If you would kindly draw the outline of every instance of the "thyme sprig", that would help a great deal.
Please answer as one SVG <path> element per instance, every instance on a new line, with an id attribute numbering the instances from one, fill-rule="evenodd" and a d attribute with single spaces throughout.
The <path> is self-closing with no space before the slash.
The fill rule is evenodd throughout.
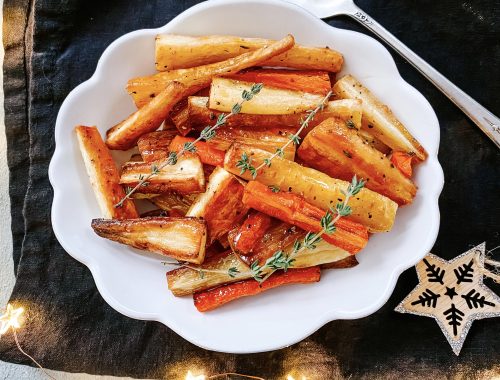
<path id="1" fill-rule="evenodd" d="M 349 216 L 352 212 L 351 208 L 348 204 L 351 197 L 359 193 L 366 183 L 362 180 L 358 180 L 354 175 L 346 191 L 341 191 L 345 197 L 343 201 L 336 204 L 335 208 L 330 208 L 321 219 L 320 222 L 322 228 L 318 233 L 307 232 L 302 241 L 296 240 L 293 245 L 292 252 L 288 255 L 281 250 L 276 251 L 270 258 L 268 258 L 262 267 L 255 265 L 251 270 L 259 276 L 253 276 L 258 282 L 262 283 L 272 275 L 275 271 L 280 270 L 286 271 L 293 266 L 296 256 L 305 249 L 314 249 L 322 239 L 321 235 L 326 234 L 330 235 L 336 232 L 335 223 L 342 217 Z M 264 271 L 266 276 L 261 276 Z"/>
<path id="2" fill-rule="evenodd" d="M 164 265 L 170 265 L 187 268 L 197 271 L 201 279 L 205 278 L 205 273 L 227 274 L 231 277 L 235 277 L 239 271 L 236 267 L 231 267 L 228 271 L 224 270 L 210 269 L 203 268 L 199 266 L 190 265 L 190 264 L 184 262 L 172 261 L 162 261 L 163 266 Z"/>
<path id="3" fill-rule="evenodd" d="M 196 152 L 196 143 L 202 140 L 208 141 L 216 136 L 216 131 L 227 122 L 229 118 L 241 112 L 242 106 L 245 102 L 249 101 L 262 90 L 263 84 L 261 83 L 256 83 L 251 86 L 250 90 L 243 90 L 241 97 L 243 99 L 239 102 L 234 104 L 229 114 L 221 113 L 218 117 L 216 123 L 212 126 L 208 126 L 204 128 L 197 139 L 191 142 L 186 142 L 178 152 L 170 152 L 167 159 L 159 165 L 155 164 L 151 165 L 151 172 L 146 175 L 140 175 L 138 184 L 132 188 L 127 188 L 126 194 L 114 207 L 122 207 L 125 201 L 130 198 L 132 194 L 136 192 L 140 187 L 149 185 L 148 180 L 152 177 L 158 175 L 163 168 L 170 165 L 175 165 L 180 157 L 187 152 Z"/>
<path id="4" fill-rule="evenodd" d="M 243 153 L 240 160 L 237 162 L 236 166 L 241 169 L 240 175 L 246 173 L 244 172 L 249 171 L 253 179 L 257 177 L 259 170 L 265 167 L 270 167 L 273 159 L 277 157 L 283 157 L 285 149 L 292 143 L 297 146 L 300 144 L 300 135 L 303 130 L 308 127 L 309 124 L 314 118 L 318 112 L 322 111 L 333 93 L 331 90 L 320 102 L 314 109 L 306 111 L 307 117 L 301 121 L 301 125 L 295 134 L 290 134 L 286 143 L 281 147 L 276 149 L 276 151 L 269 158 L 265 158 L 261 164 L 256 167 L 252 166 L 252 160 L 247 153 Z"/>
<path id="5" fill-rule="evenodd" d="M 263 265 L 259 265 L 258 261 L 254 261 L 250 266 L 249 271 L 241 272 L 237 267 L 231 267 L 227 270 L 208 269 L 177 262 L 162 262 L 166 265 L 175 265 L 189 268 L 198 272 L 199 276 L 203 279 L 206 273 L 210 273 L 225 274 L 232 278 L 239 278 L 244 279 L 252 277 L 257 281 L 261 283 L 268 279 L 273 273 L 279 270 L 287 271 L 289 268 L 293 268 L 296 256 L 305 249 L 311 250 L 316 248 L 317 244 L 322 241 L 322 234 L 332 235 L 336 230 L 335 223 L 342 217 L 349 216 L 352 212 L 348 203 L 351 197 L 359 193 L 364 186 L 364 180 L 358 180 L 355 175 L 351 181 L 346 190 L 340 191 L 345 197 L 343 201 L 336 204 L 336 206 L 327 211 L 320 221 L 321 229 L 318 233 L 307 232 L 302 240 L 295 240 L 291 253 L 287 254 L 282 250 L 276 251 L 272 256 L 267 259 Z"/>

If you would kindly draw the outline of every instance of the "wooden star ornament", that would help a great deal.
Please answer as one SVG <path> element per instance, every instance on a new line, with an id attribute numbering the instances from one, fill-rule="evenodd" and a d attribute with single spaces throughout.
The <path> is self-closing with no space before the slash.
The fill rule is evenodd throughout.
<path id="1" fill-rule="evenodd" d="M 419 283 L 415 288 L 395 309 L 396 311 L 434 318 L 440 327 L 456 355 L 459 354 L 473 321 L 479 319 L 495 317 L 500 316 L 500 297 L 483 284 L 483 276 L 479 265 L 483 266 L 485 253 L 485 242 L 448 261 L 430 253 L 420 262 L 416 266 Z"/>

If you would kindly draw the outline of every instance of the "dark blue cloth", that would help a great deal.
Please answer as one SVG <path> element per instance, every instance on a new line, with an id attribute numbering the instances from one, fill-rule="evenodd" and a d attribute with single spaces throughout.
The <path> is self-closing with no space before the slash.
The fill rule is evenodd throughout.
<path id="1" fill-rule="evenodd" d="M 116 38 L 134 29 L 159 27 L 196 2 L 167 0 L 118 1 L 76 0 L 4 0 L 4 44 L 6 51 L 4 70 L 5 103 L 14 244 L 14 257 L 17 279 L 11 300 L 28 306 L 28 319 L 18 335 L 23 347 L 46 367 L 66 371 L 157 378 L 178 378 L 190 368 L 204 368 L 207 373 L 233 371 L 261 376 L 270 379 L 282 378 L 293 369 L 307 368 L 319 378 L 404 376 L 408 378 L 436 376 L 445 376 L 449 373 L 474 377 L 500 362 L 500 318 L 475 322 L 459 358 L 455 357 L 433 319 L 395 313 L 393 309 L 417 283 L 414 269 L 407 270 L 400 278 L 394 294 L 384 307 L 372 316 L 354 321 L 333 321 L 302 342 L 284 350 L 252 355 L 232 355 L 209 352 L 193 346 L 159 323 L 133 320 L 119 314 L 109 307 L 99 295 L 89 270 L 66 254 L 55 238 L 50 225 L 50 208 L 53 194 L 47 176 L 48 165 L 54 149 L 53 133 L 56 116 L 61 103 L 70 90 L 91 76 L 101 53 Z M 456 1 L 362 0 L 359 5 L 459 86 L 496 114 L 500 116 L 500 6 L 495 0 Z M 440 201 L 442 220 L 439 236 L 432 252 L 449 259 L 486 239 L 489 249 L 500 244 L 499 229 L 500 201 L 499 196 L 500 152 L 461 112 L 408 64 L 394 54 L 403 77 L 425 95 L 435 109 L 441 124 L 440 160 L 444 169 L 446 182 Z M 10 334 L 0 340 L 0 360 L 32 365 L 16 348 Z M 338 18 L 327 21 L 333 25 L 366 32 L 352 20 Z M 498 293 L 499 287 L 487 282 Z"/>

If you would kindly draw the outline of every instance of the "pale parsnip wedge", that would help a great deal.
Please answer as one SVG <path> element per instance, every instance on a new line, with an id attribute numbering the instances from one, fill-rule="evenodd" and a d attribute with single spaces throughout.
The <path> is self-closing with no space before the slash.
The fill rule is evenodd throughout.
<path id="1" fill-rule="evenodd" d="M 176 259 L 182 261 L 198 264 L 202 263 L 205 256 L 206 234 L 206 227 L 203 220 L 196 218 L 147 217 L 138 219 L 118 220 L 96 219 L 92 220 L 92 227 L 97 235 L 108 239 L 140 249 L 162 254 Z"/>
<path id="2" fill-rule="evenodd" d="M 310 249 L 303 249 L 294 257 L 293 268 L 303 268 L 337 262 L 353 255 L 342 249 L 330 244 L 323 240 L 316 245 L 316 248 Z M 293 244 L 285 249 L 285 254 L 290 255 L 293 250 Z"/>
<path id="3" fill-rule="evenodd" d="M 287 133 L 276 133 L 272 131 L 265 131 L 260 129 L 240 128 L 233 128 L 225 126 L 218 131 L 217 135 L 208 142 L 211 146 L 224 151 L 227 151 L 232 144 L 235 143 L 247 145 L 273 153 L 279 148 L 282 148 L 289 140 Z M 283 151 L 284 156 L 282 157 L 294 161 L 296 149 L 294 144 L 289 144 Z"/>
<path id="4" fill-rule="evenodd" d="M 137 218 L 139 215 L 132 200 L 126 200 L 121 207 L 114 207 L 120 200 L 125 197 L 125 193 L 120 183 L 120 178 L 118 170 L 112 157 L 99 132 L 96 127 L 77 126 L 75 130 L 83 160 L 97 201 L 103 217 L 111 219 L 124 219 Z"/>
<path id="5" fill-rule="evenodd" d="M 376 149 L 380 152 L 386 155 L 387 155 L 391 152 L 391 148 L 390 148 L 382 142 L 367 131 L 363 129 L 359 129 L 361 130 L 358 130 L 358 134 L 363 140 L 366 144 Z"/>
<path id="6" fill-rule="evenodd" d="M 242 202 L 244 188 L 239 179 L 222 168 L 217 167 L 210 176 L 206 192 L 200 195 L 191 206 L 186 216 L 203 218 L 207 224 L 209 245 L 214 241 L 225 234 L 235 226 L 247 213 L 248 209 Z"/>
<path id="7" fill-rule="evenodd" d="M 156 67 L 158 71 L 163 71 L 198 66 L 225 60 L 270 44 L 275 41 L 259 38 L 245 38 L 233 36 L 216 35 L 199 37 L 168 34 L 157 36 L 155 48 L 156 56 Z M 340 53 L 327 47 L 322 48 L 297 45 L 288 51 L 269 59 L 262 63 L 263 66 L 269 66 L 290 67 L 298 69 L 307 69 L 324 70 L 332 72 L 339 72 L 343 63 L 343 58 Z"/>
<path id="8" fill-rule="evenodd" d="M 204 263 L 195 269 L 183 267 L 167 272 L 168 289 L 176 296 L 183 296 L 192 294 L 198 291 L 211 288 L 218 285 L 239 281 L 250 277 L 250 268 L 240 260 L 236 254 L 229 251 L 207 258 Z M 242 275 L 238 275 L 231 277 L 228 272 L 230 268 L 234 268 Z"/>
<path id="9" fill-rule="evenodd" d="M 256 97 L 244 103 L 241 109 L 241 113 L 267 115 L 277 115 L 301 113 L 314 108 L 322 101 L 323 96 L 316 94 L 273 88 L 268 88 L 264 87 Z M 245 82 L 224 78 L 214 78 L 211 84 L 208 108 L 223 112 L 230 112 L 234 104 L 240 101 L 243 90 L 250 91 L 252 83 Z"/>
<path id="10" fill-rule="evenodd" d="M 351 75 L 346 75 L 335 83 L 333 87 L 335 93 L 339 98 L 357 99 L 362 100 L 363 114 L 362 120 L 363 128 L 367 130 L 375 137 L 394 150 L 416 155 L 417 158 L 422 161 L 426 159 L 427 153 L 417 140 L 413 137 L 405 127 L 396 117 L 389 108 L 379 100 L 365 87 Z"/>
<path id="11" fill-rule="evenodd" d="M 342 192 L 346 190 L 349 183 L 345 181 L 329 177 L 328 175 L 314 169 L 305 167 L 292 161 L 277 157 L 273 159 L 271 167 L 263 167 L 257 175 L 256 180 L 268 186 L 277 186 L 283 191 L 289 191 L 302 196 L 308 202 L 325 210 L 333 207 L 344 199 Z M 366 226 L 370 232 L 382 232 L 389 231 L 393 225 L 398 205 L 390 199 L 368 189 L 364 189 L 348 202 L 352 209 L 351 219 Z M 271 153 L 261 150 L 235 144 L 227 152 L 225 158 L 224 169 L 249 181 L 252 177 L 248 171 L 243 174 L 237 164 L 245 152 L 251 160 L 252 166 L 257 167 L 263 163 L 265 158 L 271 158 Z"/>
<path id="12" fill-rule="evenodd" d="M 151 202 L 161 209 L 169 212 L 173 212 L 185 216 L 192 204 L 199 194 L 180 194 L 173 192 L 168 192 L 170 193 L 162 194 L 150 199 Z"/>
<path id="13" fill-rule="evenodd" d="M 108 130 L 106 144 L 112 149 L 127 150 L 133 146 L 141 135 L 156 130 L 166 118 L 174 106 L 182 99 L 197 92 L 207 86 L 215 75 L 227 73 L 234 73 L 262 62 L 269 58 L 286 51 L 294 45 L 293 36 L 289 35 L 283 39 L 251 52 L 215 64 L 193 68 L 189 72 L 181 74 L 178 80 L 169 81 L 159 88 L 159 92 L 153 95 L 145 105 L 122 122 Z"/>
<path id="14" fill-rule="evenodd" d="M 220 134 L 224 129 L 235 128 L 239 128 L 243 130 L 265 132 L 283 136 L 294 133 L 299 129 L 301 122 L 307 115 L 306 113 L 279 115 L 246 114 L 240 113 L 228 118 L 224 128 L 219 131 Z M 303 130 L 302 137 L 306 135 L 310 129 L 326 119 L 332 117 L 336 117 L 347 122 L 352 121 L 357 128 L 360 128 L 362 111 L 360 101 L 351 99 L 329 101 L 324 110 L 316 115 L 307 128 Z M 200 130 L 209 124 L 213 124 L 221 112 L 208 108 L 208 97 L 193 97 L 188 97 L 188 104 L 189 116 L 183 119 L 173 120 L 179 130 L 190 130 L 193 128 Z"/>
<path id="15" fill-rule="evenodd" d="M 230 283 L 252 278 L 252 273 L 249 266 L 242 261 L 236 254 L 229 251 L 216 255 L 205 260 L 203 264 L 194 268 L 183 267 L 167 272 L 167 277 L 168 287 L 175 296 L 185 296 L 203 290 Z M 349 253 L 322 241 L 315 249 L 309 250 L 302 250 L 295 258 L 293 268 L 302 268 L 315 266 L 320 264 L 325 265 L 330 265 L 336 262 L 340 263 L 344 260 L 349 260 Z M 229 275 L 229 268 L 233 268 L 234 277 Z M 349 267 L 349 262 L 344 265 L 340 265 L 337 267 Z M 264 269 L 263 273 L 265 276 L 269 269 Z M 288 249 L 292 249 L 293 244 Z"/>
<path id="16" fill-rule="evenodd" d="M 268 59 L 285 52 L 293 47 L 295 42 L 293 36 L 289 35 L 280 40 L 267 44 L 254 51 L 247 52 L 227 59 L 223 61 L 185 69 L 174 70 L 160 73 L 150 76 L 135 78 L 128 81 L 127 90 L 132 96 L 137 106 L 142 107 L 161 92 L 170 82 L 176 81 L 194 90 L 188 95 L 192 95 L 198 91 L 209 85 L 213 77 L 228 74 L 233 74 L 250 67 L 260 65 Z"/>
<path id="17" fill-rule="evenodd" d="M 416 194 L 417 189 L 414 183 L 400 172 L 385 155 L 365 143 L 355 130 L 348 128 L 345 124 L 334 119 L 327 119 L 316 127 L 305 137 L 298 151 L 301 162 L 308 166 L 316 169 L 333 177 L 348 181 L 355 175 L 365 180 L 365 187 L 391 199 L 400 205 L 411 203 Z"/>
<path id="18" fill-rule="evenodd" d="M 192 89 L 177 82 L 170 82 L 160 93 L 145 106 L 132 114 L 126 119 L 113 127 L 107 131 L 106 145 L 111 149 L 118 150 L 127 150 L 134 146 L 142 135 L 156 130 L 167 117 L 172 108 L 183 98 L 192 94 Z"/>
<path id="19" fill-rule="evenodd" d="M 198 157 L 193 155 L 189 157 L 180 157 L 175 165 L 166 165 L 155 175 L 150 177 L 143 185 L 138 188 L 136 192 L 140 193 L 161 194 L 174 191 L 184 194 L 204 192 L 205 186 L 205 179 L 203 167 Z M 146 176 L 152 172 L 152 164 L 141 162 L 127 162 L 122 167 L 122 172 L 120 180 L 120 184 L 135 187 L 141 180 L 141 178 Z M 162 165 L 159 162 L 157 166 Z"/>
<path id="20" fill-rule="evenodd" d="M 356 257 L 356 255 L 349 255 L 351 256 L 345 258 L 338 261 L 328 263 L 324 264 L 321 265 L 321 269 L 345 269 L 354 267 L 358 265 L 359 263 Z"/>

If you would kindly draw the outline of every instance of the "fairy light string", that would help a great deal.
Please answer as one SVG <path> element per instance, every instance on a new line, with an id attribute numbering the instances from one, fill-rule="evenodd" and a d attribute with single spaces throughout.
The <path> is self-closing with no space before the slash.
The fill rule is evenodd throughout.
<path id="1" fill-rule="evenodd" d="M 484 260 L 475 260 L 478 266 L 480 271 L 483 275 L 492 279 L 495 283 L 500 283 L 500 261 L 496 261 L 491 258 L 491 253 L 500 248 L 500 246 L 499 246 L 487 251 L 485 255 Z"/>
<path id="2" fill-rule="evenodd" d="M 4 314 L 0 316 L 0 339 L 4 335 L 10 331 L 12 331 L 15 343 L 18 349 L 21 353 L 32 361 L 37 367 L 41 369 L 46 376 L 51 379 L 57 380 L 52 376 L 30 355 L 24 351 L 19 342 L 18 336 L 16 330 L 21 328 L 22 324 L 20 319 L 24 312 L 26 310 L 22 307 L 15 308 L 9 303 Z"/>
<path id="3" fill-rule="evenodd" d="M 222 379 L 223 377 L 228 378 L 228 376 L 237 376 L 240 378 L 242 378 L 254 380 L 265 380 L 264 378 L 256 376 L 242 374 L 234 372 L 228 372 L 217 374 L 207 376 L 203 374 L 198 375 L 194 375 L 192 371 L 190 370 L 189 369 L 184 379 L 185 380 L 211 380 Z"/>

